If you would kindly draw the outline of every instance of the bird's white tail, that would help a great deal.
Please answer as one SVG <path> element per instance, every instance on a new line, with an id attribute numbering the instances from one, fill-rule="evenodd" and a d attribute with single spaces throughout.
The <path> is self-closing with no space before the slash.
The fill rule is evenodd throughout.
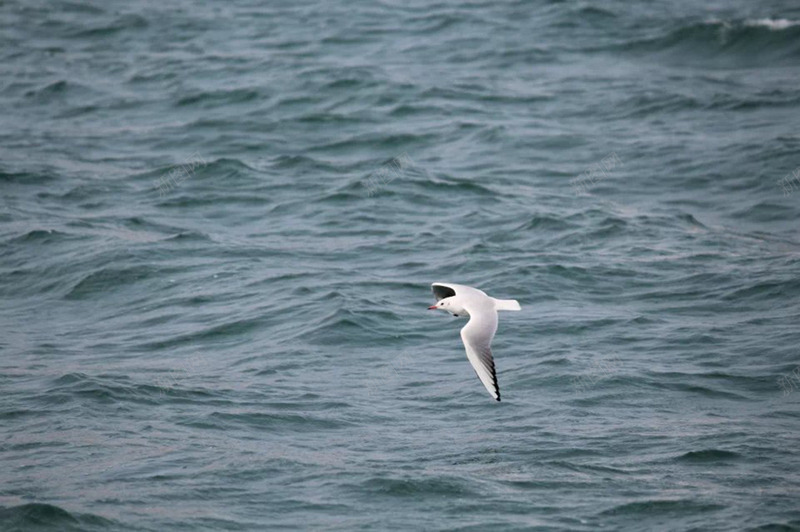
<path id="1" fill-rule="evenodd" d="M 496 310 L 501 311 L 520 311 L 521 307 L 517 300 L 510 299 L 508 300 L 494 299 L 495 305 Z"/>

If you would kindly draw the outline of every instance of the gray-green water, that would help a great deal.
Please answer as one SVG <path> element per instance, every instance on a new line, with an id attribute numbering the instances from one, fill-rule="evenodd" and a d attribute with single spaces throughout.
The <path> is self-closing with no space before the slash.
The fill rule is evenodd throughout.
<path id="1" fill-rule="evenodd" d="M 10 0 L 0 6 L 0 530 L 783 530 L 800 528 L 800 275 L 800 179 L 792 176 L 800 166 L 800 6 L 795 2 L 433 2 L 83 2 Z M 494 347 L 503 402 L 492 401 L 467 363 L 458 333 L 463 321 L 426 311 L 432 281 L 462 282 L 522 303 L 523 312 L 503 314 Z"/>

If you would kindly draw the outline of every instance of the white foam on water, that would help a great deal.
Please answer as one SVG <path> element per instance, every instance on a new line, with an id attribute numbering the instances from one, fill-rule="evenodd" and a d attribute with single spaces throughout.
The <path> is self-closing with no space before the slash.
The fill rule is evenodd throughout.
<path id="1" fill-rule="evenodd" d="M 796 21 L 785 19 L 780 19 L 762 18 L 764 19 L 747 20 L 745 23 L 746 26 L 753 26 L 766 27 L 772 30 L 782 30 L 800 24 L 800 21 Z"/>

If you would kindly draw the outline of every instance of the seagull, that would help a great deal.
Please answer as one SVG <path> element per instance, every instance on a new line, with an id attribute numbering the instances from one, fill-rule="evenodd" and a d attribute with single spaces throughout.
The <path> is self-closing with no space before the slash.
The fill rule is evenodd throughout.
<path id="1" fill-rule="evenodd" d="M 491 395 L 498 403 L 501 399 L 492 353 L 490 345 L 497 329 L 498 321 L 497 311 L 518 311 L 522 309 L 516 300 L 504 300 L 492 298 L 479 289 L 462 285 L 446 283 L 433 283 L 431 287 L 437 303 L 429 307 L 428 310 L 444 310 L 458 317 L 469 316 L 470 320 L 461 330 L 461 337 L 465 347 L 467 356 L 478 377 Z"/>

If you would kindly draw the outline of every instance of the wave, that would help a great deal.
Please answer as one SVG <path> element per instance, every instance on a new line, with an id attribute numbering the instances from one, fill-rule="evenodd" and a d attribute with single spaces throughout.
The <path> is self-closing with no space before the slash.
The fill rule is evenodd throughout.
<path id="1" fill-rule="evenodd" d="M 706 450 L 688 452 L 678 457 L 677 460 L 695 463 L 700 463 L 726 461 L 736 460 L 742 457 L 736 452 L 714 449 L 708 449 Z"/>
<path id="2" fill-rule="evenodd" d="M 302 331 L 300 335 L 305 341 L 315 345 L 330 346 L 352 344 L 354 338 L 369 336 L 378 336 L 377 332 L 369 328 L 369 320 L 362 319 L 362 313 L 340 308 L 317 321 L 310 330 Z"/>
<path id="3" fill-rule="evenodd" d="M 787 301 L 788 308 L 793 308 L 795 302 L 800 294 L 800 280 L 789 278 L 782 280 L 769 280 L 750 283 L 745 286 L 739 287 L 725 294 L 720 298 L 724 301 L 733 301 L 741 303 L 745 301 L 751 302 L 762 301 L 767 303 L 778 301 Z"/>
<path id="4" fill-rule="evenodd" d="M 192 388 L 188 386 L 189 378 L 194 371 L 186 361 L 176 361 L 174 367 L 166 372 L 155 374 L 151 377 L 140 377 L 139 381 L 151 378 L 151 383 L 134 383 L 127 376 L 113 375 L 102 375 L 92 376 L 78 372 L 65 374 L 54 380 L 53 385 L 40 399 L 43 404 L 52 405 L 60 404 L 71 399 L 95 401 L 102 403 L 114 403 L 126 401 L 149 403 L 161 403 L 166 396 L 175 399 L 200 401 L 214 397 L 213 392 L 202 388 Z"/>
<path id="5" fill-rule="evenodd" d="M 37 185 L 55 181 L 58 179 L 55 176 L 47 173 L 37 172 L 5 172 L 0 169 L 0 183 Z"/>
<path id="6" fill-rule="evenodd" d="M 772 30 L 783 30 L 795 26 L 800 25 L 800 21 L 796 21 L 785 19 L 777 19 L 763 18 L 765 19 L 748 20 L 744 21 L 746 26 L 765 27 Z"/>
<path id="7" fill-rule="evenodd" d="M 416 497 L 422 495 L 431 495 L 439 497 L 447 495 L 460 496 L 469 495 L 473 493 L 469 483 L 465 481 L 461 482 L 452 478 L 448 479 L 440 477 L 438 478 L 372 478 L 362 484 L 362 488 L 372 494 L 394 496 Z"/>
<path id="8" fill-rule="evenodd" d="M 548 231 L 559 232 L 577 228 L 577 225 L 571 223 L 564 218 L 552 215 L 542 214 L 534 216 L 528 221 L 516 228 L 515 231 L 529 231 L 533 230 L 542 231 Z"/>
<path id="9" fill-rule="evenodd" d="M 127 30 L 140 30 L 149 27 L 147 19 L 142 16 L 134 14 L 124 14 L 107 23 L 88 28 L 84 25 L 79 26 L 81 29 L 71 32 L 66 36 L 70 38 L 81 39 L 101 37 L 109 36 Z"/>
<path id="10" fill-rule="evenodd" d="M 238 411 L 236 413 L 215 411 L 209 414 L 197 423 L 206 423 L 209 428 L 231 430 L 240 429 L 244 427 L 252 429 L 269 429 L 276 432 L 286 431 L 291 432 L 312 432 L 320 430 L 328 430 L 346 428 L 351 425 L 347 422 L 305 414 L 283 413 L 266 413 L 262 411 Z"/>
<path id="11" fill-rule="evenodd" d="M 608 510 L 601 512 L 602 515 L 625 515 L 638 514 L 652 518 L 653 515 L 664 514 L 672 514 L 677 517 L 681 516 L 685 516 L 690 513 L 696 513 L 720 510 L 725 508 L 724 506 L 708 503 L 702 503 L 692 499 L 679 499 L 673 500 L 653 499 L 622 504 Z"/>
<path id="12" fill-rule="evenodd" d="M 184 334 L 175 335 L 171 337 L 139 344 L 138 348 L 148 351 L 155 351 L 163 349 L 173 349 L 183 346 L 212 341 L 222 341 L 228 339 L 245 342 L 248 337 L 247 333 L 261 329 L 267 318 L 260 316 L 255 317 L 227 320 L 223 323 L 203 328 L 203 329 Z"/>
<path id="13" fill-rule="evenodd" d="M 611 46 L 613 50 L 637 54 L 666 53 L 679 62 L 698 63 L 716 62 L 721 66 L 734 66 L 761 65 L 764 60 L 779 62 L 800 63 L 800 26 L 799 22 L 780 19 L 735 20 L 733 21 L 710 20 L 681 26 L 657 37 L 629 41 Z"/>
<path id="14" fill-rule="evenodd" d="M 244 103 L 264 97 L 259 90 L 255 89 L 237 88 L 238 89 L 210 91 L 202 91 L 183 96 L 174 104 L 178 107 L 193 106 L 201 107 L 206 109 L 221 106 Z"/>
<path id="15" fill-rule="evenodd" d="M 79 300 L 97 296 L 105 296 L 111 291 L 127 285 L 132 285 L 153 276 L 157 270 L 149 266 L 135 266 L 127 268 L 104 268 L 85 275 L 64 297 L 69 300 Z"/>
<path id="16" fill-rule="evenodd" d="M 18 236 L 12 238 L 5 242 L 9 244 L 15 243 L 20 244 L 49 244 L 58 243 L 70 239 L 73 235 L 53 229 L 35 229 Z"/>
<path id="17" fill-rule="evenodd" d="M 29 503 L 12 507 L 0 508 L 0 520 L 3 524 L 3 529 L 9 531 L 24 531 L 44 529 L 50 529 L 64 531 L 103 530 L 118 529 L 118 523 L 94 514 L 72 513 L 54 505 L 42 503 Z"/>

